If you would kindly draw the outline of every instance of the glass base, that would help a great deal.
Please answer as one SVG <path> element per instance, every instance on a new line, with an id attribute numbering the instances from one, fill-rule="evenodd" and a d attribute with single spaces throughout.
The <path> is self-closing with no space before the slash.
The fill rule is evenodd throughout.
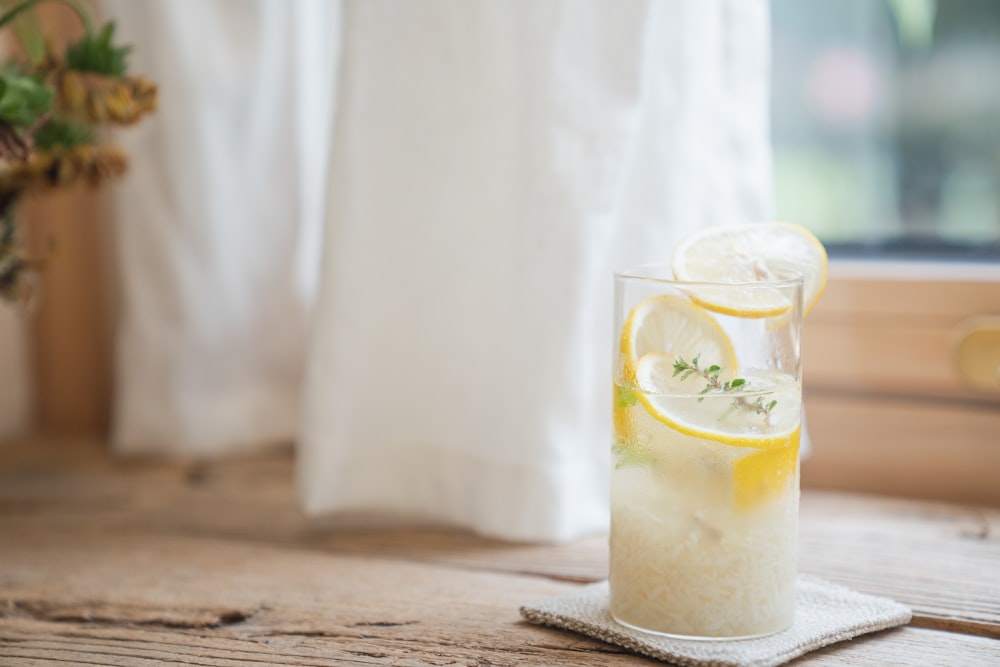
<path id="1" fill-rule="evenodd" d="M 754 639 L 770 636 L 786 630 L 791 627 L 791 624 L 783 628 L 771 631 L 756 634 L 733 636 L 713 636 L 677 634 L 653 630 L 634 625 L 622 620 L 611 613 L 612 619 L 619 624 L 630 629 L 654 636 L 683 640 L 703 641 L 707 642 L 718 641 L 736 641 Z"/>

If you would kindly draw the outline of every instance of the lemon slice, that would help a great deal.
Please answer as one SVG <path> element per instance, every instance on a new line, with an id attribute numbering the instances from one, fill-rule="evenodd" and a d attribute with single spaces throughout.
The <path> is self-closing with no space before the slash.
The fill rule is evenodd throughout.
<path id="1" fill-rule="evenodd" d="M 812 308 L 825 288 L 827 277 L 827 254 L 820 241 L 807 229 L 788 223 L 772 222 L 730 227 L 712 227 L 685 237 L 675 250 L 672 262 L 675 278 L 686 281 L 745 284 L 744 290 L 720 289 L 704 286 L 692 290 L 691 297 L 706 309 L 734 316 L 752 318 L 773 317 L 787 312 L 792 304 L 784 293 L 758 284 L 788 279 L 800 275 L 804 278 L 803 305 L 805 314 Z"/>
<path id="2" fill-rule="evenodd" d="M 721 383 L 733 380 L 737 373 L 737 357 L 730 338 L 712 315 L 684 296 L 658 295 L 640 302 L 630 313 L 622 329 L 620 346 L 624 381 L 633 388 L 636 399 L 651 416 L 661 423 L 683 434 L 735 446 L 768 449 L 787 445 L 789 433 L 798 423 L 798 401 L 794 383 L 753 382 L 754 392 L 768 403 L 774 399 L 780 408 L 768 423 L 760 414 L 746 408 L 728 409 L 736 397 L 716 392 L 700 394 L 709 381 L 698 374 L 675 373 L 674 364 L 679 358 L 706 371 L 714 366 L 718 367 L 717 381 Z M 755 400 L 752 394 L 739 400 Z M 795 414 L 785 414 L 794 408 Z"/>
<path id="3" fill-rule="evenodd" d="M 668 354 L 650 353 L 641 357 L 636 367 L 636 396 L 647 412 L 659 422 L 682 434 L 732 446 L 768 450 L 787 447 L 798 426 L 800 406 L 795 382 L 767 382 L 760 378 L 747 381 L 748 391 L 735 393 L 719 391 L 700 393 L 708 384 L 706 379 L 696 374 L 684 379 L 684 374 L 675 374 L 673 365 L 675 357 Z M 735 365 L 721 368 L 718 380 L 721 384 L 735 377 Z M 767 417 L 753 407 L 758 396 L 763 405 L 775 403 Z M 709 362 L 703 360 L 703 354 L 698 352 L 700 368 L 710 368 Z"/>
<path id="4" fill-rule="evenodd" d="M 703 355 L 700 361 L 706 365 L 715 364 L 735 372 L 736 366 L 736 354 L 727 334 L 712 316 L 683 296 L 671 295 L 658 295 L 640 302 L 630 313 L 623 327 L 620 348 L 623 358 L 623 374 L 627 382 L 634 383 L 637 364 L 642 357 L 650 354 L 665 355 L 671 365 L 678 354 L 689 361 L 699 354 Z"/>

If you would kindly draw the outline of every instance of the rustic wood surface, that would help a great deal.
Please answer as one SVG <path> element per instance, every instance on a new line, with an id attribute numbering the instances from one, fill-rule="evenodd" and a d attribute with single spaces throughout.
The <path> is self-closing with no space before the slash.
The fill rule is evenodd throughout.
<path id="1" fill-rule="evenodd" d="M 975 390 L 964 382 L 954 363 L 955 336 L 964 322 L 976 317 L 1000 312 L 1000 273 L 993 266 L 954 265 L 918 280 L 915 275 L 930 268 L 910 265 L 910 279 L 874 279 L 870 276 L 851 276 L 851 270 L 842 263 L 831 262 L 831 276 L 827 288 L 806 322 L 803 338 L 803 358 L 807 360 L 806 385 L 814 388 L 882 393 L 887 395 L 981 402 L 1000 403 L 1000 394 Z M 947 276 L 961 270 L 981 272 L 977 279 L 956 280 Z"/>
<path id="2" fill-rule="evenodd" d="M 615 665 L 654 663 L 581 636 L 527 624 L 518 617 L 518 605 L 527 600 L 561 594 L 606 575 L 606 538 L 601 536 L 561 545 L 510 544 L 435 527 L 373 526 L 370 516 L 320 522 L 303 517 L 295 504 L 291 451 L 286 449 L 212 463 L 115 462 L 98 442 L 37 440 L 0 446 L 0 664 L 47 665 L 246 664 L 317 665 Z M 802 505 L 801 569 L 864 591 L 888 595 L 914 608 L 913 625 L 833 646 L 795 661 L 811 665 L 893 664 L 1000 665 L 1000 510 L 837 493 L 806 491 Z"/>
<path id="3" fill-rule="evenodd" d="M 1000 271 L 997 267 L 971 264 L 906 265 L 832 261 L 827 289 L 804 324 L 803 345 L 805 403 L 810 437 L 815 445 L 812 457 L 803 468 L 803 483 L 827 488 L 929 498 L 953 502 L 1000 505 L 1000 446 L 1000 393 L 977 390 L 966 382 L 956 366 L 955 348 L 958 333 L 979 316 L 1000 313 Z"/>
<path id="4" fill-rule="evenodd" d="M 802 466 L 803 484 L 862 492 L 877 490 L 881 493 L 904 496 L 918 494 L 923 498 L 963 503 L 1000 505 L 1000 408 L 989 403 L 953 402 L 815 390 L 806 390 L 805 401 L 809 433 L 814 445 L 811 456 Z"/>

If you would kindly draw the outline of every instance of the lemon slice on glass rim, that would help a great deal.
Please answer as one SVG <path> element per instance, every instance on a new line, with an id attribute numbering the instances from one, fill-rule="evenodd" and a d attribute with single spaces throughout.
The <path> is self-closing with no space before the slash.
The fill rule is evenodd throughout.
<path id="1" fill-rule="evenodd" d="M 658 295 L 640 302 L 630 313 L 622 329 L 620 345 L 623 380 L 635 389 L 636 397 L 648 414 L 661 423 L 682 434 L 734 446 L 767 449 L 786 447 L 791 441 L 798 427 L 797 415 L 780 419 L 778 423 L 795 423 L 794 429 L 760 432 L 760 416 L 748 411 L 735 411 L 725 423 L 719 422 L 719 401 L 697 395 L 706 382 L 674 372 L 674 363 L 681 358 L 690 364 L 696 362 L 701 369 L 719 366 L 718 381 L 723 382 L 734 380 L 738 371 L 735 351 L 727 334 L 711 315 L 691 300 L 679 295 Z M 778 403 L 781 407 L 797 405 L 797 401 L 782 401 L 779 396 Z M 770 387 L 759 387 L 761 392 L 767 392 Z"/>
<path id="2" fill-rule="evenodd" d="M 673 254 L 672 267 L 675 278 L 682 281 L 748 285 L 744 291 L 705 285 L 690 288 L 689 294 L 699 305 L 714 312 L 748 318 L 774 317 L 787 312 L 793 305 L 781 290 L 762 288 L 761 283 L 786 281 L 801 276 L 803 281 L 803 314 L 807 313 L 817 301 L 825 288 L 827 279 L 827 256 L 823 245 L 809 230 L 797 225 L 780 222 L 770 222 L 737 226 L 711 227 L 694 233 L 681 240 Z"/>

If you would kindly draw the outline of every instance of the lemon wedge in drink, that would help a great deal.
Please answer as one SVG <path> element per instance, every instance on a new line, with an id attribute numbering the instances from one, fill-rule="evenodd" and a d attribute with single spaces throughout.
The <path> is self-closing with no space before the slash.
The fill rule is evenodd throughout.
<path id="1" fill-rule="evenodd" d="M 752 507 L 759 503 L 782 493 L 787 486 L 787 482 L 795 472 L 798 461 L 800 430 L 796 430 L 787 436 L 786 445 L 750 453 L 735 462 L 733 467 L 734 499 L 736 506 L 744 509 Z"/>
<path id="2" fill-rule="evenodd" d="M 685 237 L 677 246 L 672 261 L 673 273 L 678 280 L 698 282 L 748 284 L 779 281 L 803 276 L 803 312 L 807 313 L 818 300 L 825 287 L 827 278 L 827 254 L 820 241 L 807 229 L 790 223 L 771 222 L 739 226 L 711 227 Z M 744 292 L 700 286 L 691 290 L 691 297 L 706 309 L 738 317 L 761 318 L 778 316 L 788 311 L 793 304 L 780 291 L 750 287 Z"/>

